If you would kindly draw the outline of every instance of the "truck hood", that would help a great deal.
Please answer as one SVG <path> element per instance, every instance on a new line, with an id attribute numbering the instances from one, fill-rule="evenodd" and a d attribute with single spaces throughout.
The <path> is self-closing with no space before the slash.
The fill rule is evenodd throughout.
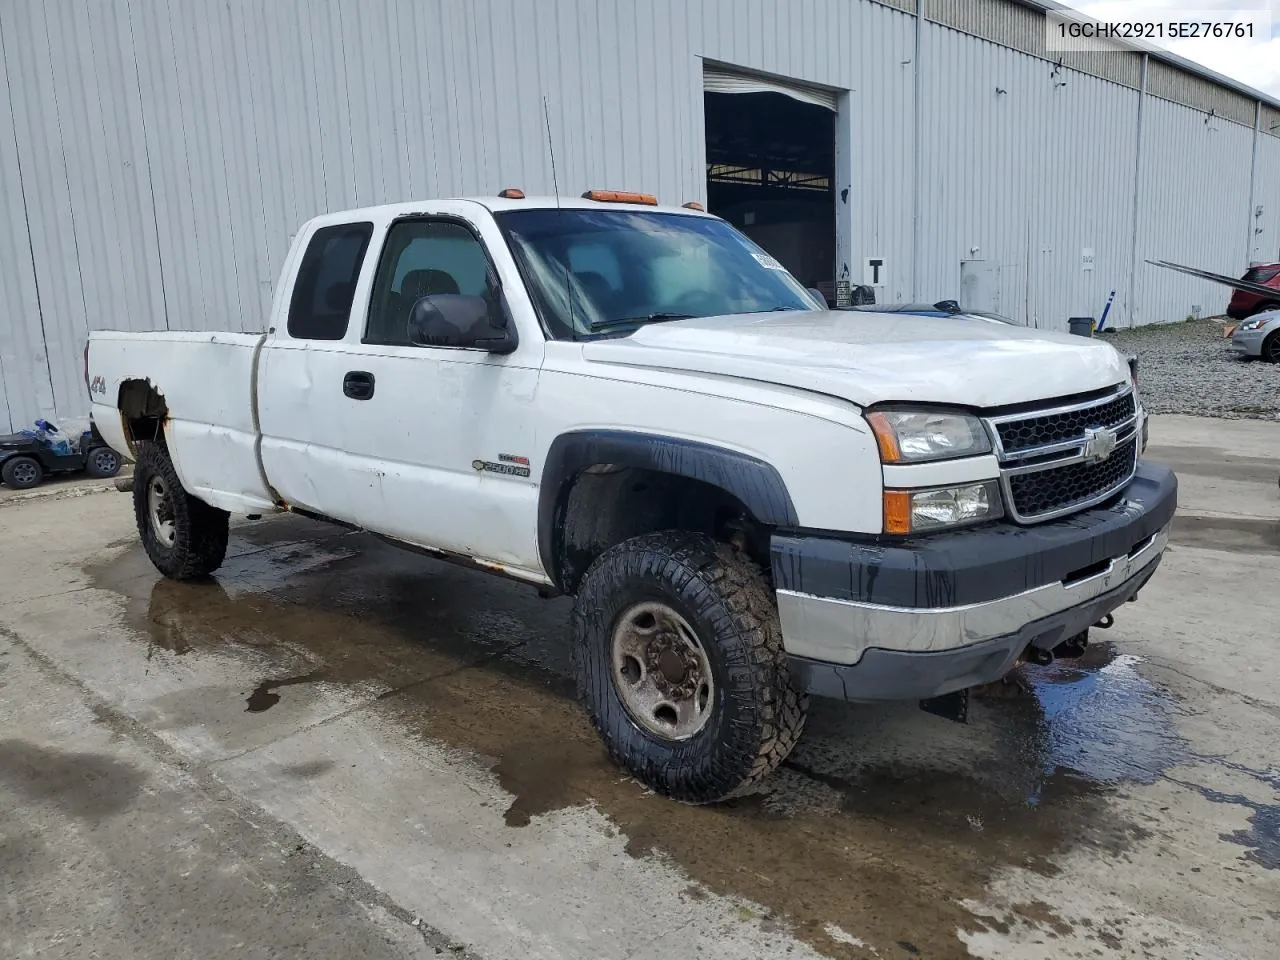
<path id="1" fill-rule="evenodd" d="M 587 342 L 582 353 L 586 361 L 723 376 L 778 384 L 842 398 L 862 407 L 884 402 L 925 402 L 984 408 L 1071 395 L 1109 387 L 1128 380 L 1127 363 L 1114 348 L 1102 341 L 974 319 L 925 317 L 842 311 L 800 311 L 711 317 L 647 324 L 626 337 Z"/>

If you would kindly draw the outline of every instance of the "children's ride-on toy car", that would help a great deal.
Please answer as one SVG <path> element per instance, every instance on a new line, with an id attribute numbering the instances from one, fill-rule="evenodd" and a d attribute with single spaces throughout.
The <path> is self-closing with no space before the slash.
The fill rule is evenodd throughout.
<path id="1" fill-rule="evenodd" d="M 47 474 L 76 472 L 83 471 L 94 478 L 105 478 L 118 474 L 122 464 L 121 456 L 103 441 L 95 428 L 82 433 L 78 451 L 61 453 L 37 435 L 29 432 L 10 435 L 0 435 L 0 479 L 11 488 L 27 489 L 38 485 Z"/>

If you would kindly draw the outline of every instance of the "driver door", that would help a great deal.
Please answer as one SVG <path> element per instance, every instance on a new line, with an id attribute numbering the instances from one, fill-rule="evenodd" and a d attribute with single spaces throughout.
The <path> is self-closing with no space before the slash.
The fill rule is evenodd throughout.
<path id="1" fill-rule="evenodd" d="M 476 228 L 461 216 L 404 217 L 390 225 L 373 281 L 363 336 L 349 347 L 352 367 L 368 374 L 373 386 L 367 399 L 348 401 L 344 414 L 351 449 L 369 469 L 358 494 L 364 500 L 360 512 L 372 529 L 411 543 L 472 556 L 530 573 L 539 571 L 536 530 L 538 487 L 527 466 L 533 453 L 534 401 L 543 344 L 526 337 L 511 354 L 499 355 L 476 349 L 412 345 L 409 338 L 408 314 L 417 298 L 434 294 L 465 294 L 501 300 L 498 275 Z"/>

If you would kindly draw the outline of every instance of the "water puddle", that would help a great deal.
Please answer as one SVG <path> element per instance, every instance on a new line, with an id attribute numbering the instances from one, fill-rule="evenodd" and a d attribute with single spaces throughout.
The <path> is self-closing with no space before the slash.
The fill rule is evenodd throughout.
<path id="1" fill-rule="evenodd" d="M 1215 803 L 1240 806 L 1250 811 L 1248 828 L 1220 834 L 1220 839 L 1225 842 L 1239 845 L 1245 848 L 1244 859 L 1270 870 L 1280 870 L 1280 802 L 1262 803 L 1238 793 L 1229 793 L 1206 787 L 1200 784 L 1175 779 L 1173 781 L 1200 794 L 1206 800 Z M 1263 771 L 1215 758 L 1202 758 L 1251 779 L 1274 792 L 1280 799 L 1280 770 Z"/>
<path id="2" fill-rule="evenodd" d="M 1188 755 L 1173 729 L 1174 705 L 1137 672 L 1138 661 L 1100 643 L 1080 662 L 1025 670 L 1029 694 L 1007 701 L 976 701 L 967 727 L 929 716 L 911 705 L 857 706 L 815 700 L 806 734 L 789 762 L 758 794 L 716 807 L 688 807 L 653 796 L 612 765 L 573 697 L 567 642 L 568 600 L 541 601 L 533 590 L 395 550 L 376 541 L 291 518 L 236 529 L 235 552 L 212 583 L 177 584 L 157 579 L 136 545 L 91 576 L 127 598 L 129 620 L 157 659 L 147 669 L 174 668 L 203 651 L 276 657 L 280 668 L 262 670 L 262 683 L 230 709 L 267 712 L 296 684 L 378 682 L 368 704 L 424 738 L 485 758 L 512 799 L 504 820 L 514 830 L 565 807 L 595 805 L 625 836 L 632 856 L 669 858 L 688 874 L 695 889 L 750 899 L 829 956 L 866 957 L 869 943 L 884 957 L 962 958 L 967 952 L 955 933 L 981 923 L 960 902 L 978 900 L 996 870 L 1012 865 L 1053 874 L 1058 856 L 1081 844 L 1118 853 L 1144 834 L 1106 809 L 1110 792 L 1122 781 L 1150 782 Z M 1262 815 L 1256 830 L 1274 835 L 1274 820 Z"/>
<path id="3" fill-rule="evenodd" d="M 1174 705 L 1168 696 L 1139 674 L 1140 657 L 1118 653 L 1112 643 L 1093 643 L 1079 661 L 1057 661 L 1046 667 L 1023 667 L 1039 705 L 1044 774 L 1066 771 L 1096 783 L 1113 784 L 1125 781 L 1150 784 L 1190 756 L 1186 742 L 1177 733 L 1173 721 Z M 1039 797 L 1029 796 L 1030 803 Z"/>
<path id="4" fill-rule="evenodd" d="M 325 671 L 313 671 L 302 675 L 287 678 L 263 681 L 247 698 L 246 712 L 260 713 L 269 709 L 280 701 L 280 694 L 275 692 L 286 687 L 302 684 L 313 683 L 326 679 Z"/>

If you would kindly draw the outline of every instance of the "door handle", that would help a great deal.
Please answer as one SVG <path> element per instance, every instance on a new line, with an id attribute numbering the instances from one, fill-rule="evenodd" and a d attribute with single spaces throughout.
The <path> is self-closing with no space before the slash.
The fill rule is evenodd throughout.
<path id="1" fill-rule="evenodd" d="M 365 371 L 350 371 L 345 374 L 343 382 L 343 393 L 349 398 L 356 400 L 368 400 L 374 395 L 375 381 L 373 374 Z"/>

